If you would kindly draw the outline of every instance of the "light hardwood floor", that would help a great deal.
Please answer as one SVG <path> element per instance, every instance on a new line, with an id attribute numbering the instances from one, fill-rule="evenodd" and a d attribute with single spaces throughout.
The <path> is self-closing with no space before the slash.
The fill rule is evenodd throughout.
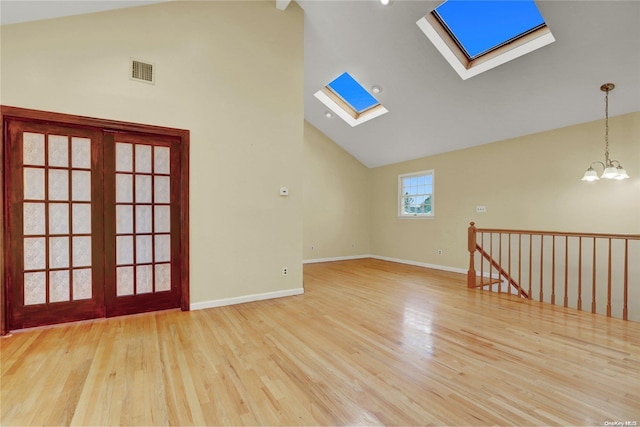
<path id="1" fill-rule="evenodd" d="M 608 422 L 640 422 L 640 324 L 522 300 L 512 296 L 467 290 L 465 276 L 369 259 L 309 265 L 304 266 L 305 295 L 191 312 L 171 311 L 99 320 L 17 332 L 1 340 L 1 425 L 430 425 L 604 425 Z"/>

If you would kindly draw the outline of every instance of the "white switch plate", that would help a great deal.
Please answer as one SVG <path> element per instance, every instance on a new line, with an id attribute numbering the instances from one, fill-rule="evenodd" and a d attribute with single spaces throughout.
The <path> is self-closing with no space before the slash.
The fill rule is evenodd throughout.
<path id="1" fill-rule="evenodd" d="M 288 196 L 289 192 L 288 194 L 288 188 L 286 187 L 281 187 L 280 190 L 280 195 L 283 196 Z"/>
<path id="2" fill-rule="evenodd" d="M 482 206 L 478 205 L 477 207 L 476 205 L 476 212 L 479 213 L 485 213 L 486 211 L 486 206 Z"/>

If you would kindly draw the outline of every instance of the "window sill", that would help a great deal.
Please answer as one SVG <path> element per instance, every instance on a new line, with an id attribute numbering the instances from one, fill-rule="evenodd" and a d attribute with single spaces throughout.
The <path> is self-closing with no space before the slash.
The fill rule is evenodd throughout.
<path id="1" fill-rule="evenodd" d="M 431 215 L 426 215 L 402 216 L 399 215 L 397 218 L 400 219 L 407 219 L 411 220 L 420 219 L 434 219 L 434 215 L 433 214 Z"/>

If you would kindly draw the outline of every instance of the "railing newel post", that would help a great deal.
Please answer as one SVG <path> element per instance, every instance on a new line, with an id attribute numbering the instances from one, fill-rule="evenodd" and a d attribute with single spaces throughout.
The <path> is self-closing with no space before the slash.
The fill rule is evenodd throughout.
<path id="1" fill-rule="evenodd" d="M 477 241 L 476 240 L 476 228 L 474 222 L 470 222 L 470 225 L 468 229 L 468 250 L 470 254 L 469 268 L 467 275 L 467 280 L 468 288 L 476 288 L 476 276 L 474 255 L 475 255 Z"/>

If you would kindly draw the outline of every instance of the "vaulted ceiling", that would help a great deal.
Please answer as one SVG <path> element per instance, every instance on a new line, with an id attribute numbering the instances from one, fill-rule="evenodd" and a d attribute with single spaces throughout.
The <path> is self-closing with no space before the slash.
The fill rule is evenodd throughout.
<path id="1" fill-rule="evenodd" d="M 437 6 L 440 2 L 398 0 L 385 7 L 376 1 L 329 1 L 299 0 L 305 12 L 305 118 L 366 165 L 373 167 L 604 118 L 604 94 L 599 88 L 604 82 L 615 82 L 616 88 L 610 95 L 610 116 L 640 110 L 640 2 L 608 1 L 537 1 L 539 8 L 556 39 L 551 45 L 464 81 L 455 72 L 417 26 L 416 21 Z M 366 87 L 376 84 L 384 89 L 377 97 L 390 112 L 353 129 L 338 118 L 326 119 L 324 106 L 313 97 L 313 93 L 343 71 L 348 71 Z"/>
<path id="2" fill-rule="evenodd" d="M 610 95 L 609 114 L 613 116 L 640 110 L 640 1 L 604 1 L 556 0 L 537 1 L 538 7 L 556 39 L 555 43 L 467 80 L 460 78 L 416 25 L 416 21 L 436 7 L 440 2 L 395 0 L 385 7 L 376 0 L 343 1 L 315 0 L 297 0 L 304 11 L 305 119 L 367 166 L 374 167 L 604 118 L 604 95 L 599 89 L 602 83 L 613 82 L 617 87 Z M 390 112 L 355 128 L 336 117 L 326 118 L 327 108 L 312 95 L 344 71 L 348 71 L 367 88 L 375 84 L 384 89 L 377 97 Z M 150 3 L 131 1 L 25 1 L 3 0 L 0 4 L 3 24 Z"/>

